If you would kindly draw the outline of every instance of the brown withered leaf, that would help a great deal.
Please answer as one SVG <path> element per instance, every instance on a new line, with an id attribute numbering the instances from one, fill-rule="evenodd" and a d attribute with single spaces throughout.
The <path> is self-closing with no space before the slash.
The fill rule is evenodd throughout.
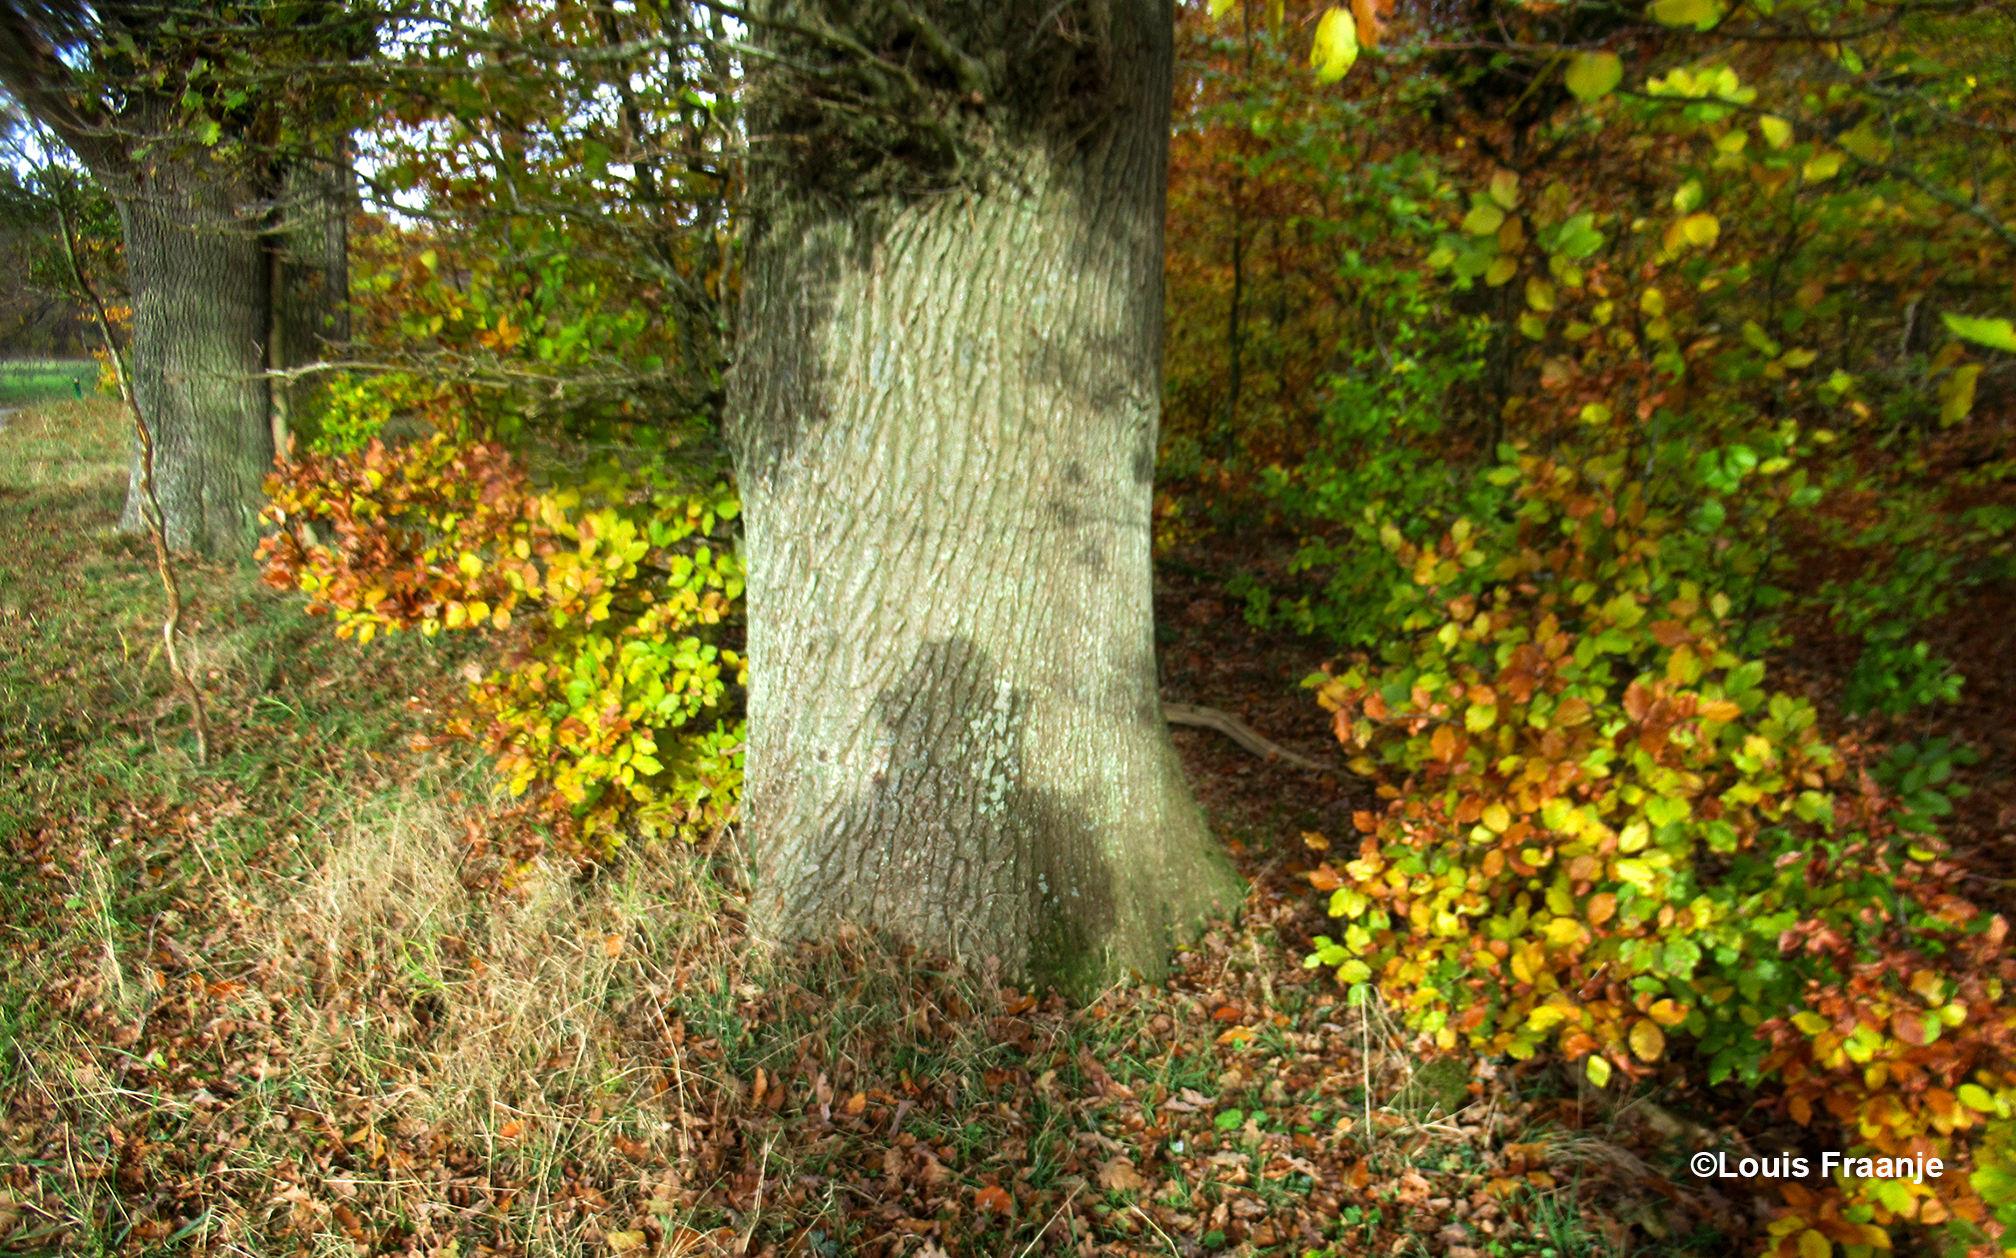
<path id="1" fill-rule="evenodd" d="M 1130 1158 L 1117 1157 L 1097 1164 L 1097 1177 L 1101 1186 L 1107 1190 L 1135 1191 L 1145 1187 L 1145 1181 L 1136 1170 Z"/>

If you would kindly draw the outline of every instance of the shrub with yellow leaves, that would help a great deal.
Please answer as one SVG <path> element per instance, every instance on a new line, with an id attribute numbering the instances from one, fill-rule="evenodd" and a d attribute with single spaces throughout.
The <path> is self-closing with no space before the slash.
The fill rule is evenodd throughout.
<path id="1" fill-rule="evenodd" d="M 1483 528 L 1460 519 L 1431 547 L 1388 536 L 1392 557 L 1413 581 L 1392 615 L 1414 632 L 1380 659 L 1310 679 L 1359 771 L 1387 777 L 1385 811 L 1357 813 L 1358 853 L 1310 874 L 1344 928 L 1307 959 L 1352 986 L 1376 983 L 1439 1048 L 1526 1058 L 1547 1047 L 1581 1063 L 1592 1083 L 1647 1075 L 1676 1052 L 1704 1064 L 1709 1078 L 1768 1086 L 1801 1125 L 1831 1117 L 1849 1142 L 1878 1156 L 1938 1156 L 1958 1172 L 1933 1181 L 1843 1181 L 1818 1194 L 1794 1187 L 1772 1232 L 1774 1252 L 1789 1255 L 1886 1245 L 1898 1220 L 1945 1225 L 1974 1243 L 1998 1236 L 2016 1211 L 2011 1132 L 2016 1115 L 2016 971 L 2003 922 L 1968 903 L 1937 838 L 1880 783 L 1897 765 L 1859 772 L 1817 737 L 1811 704 L 1765 686 L 1765 666 L 1729 649 L 1730 600 L 1679 575 L 1668 554 L 1683 526 L 1650 510 L 1622 455 L 1599 455 L 1576 465 L 1518 451 L 1494 476 L 1514 488 L 1514 518 Z"/>
<path id="2" fill-rule="evenodd" d="M 599 858 L 612 854 L 626 832 L 693 840 L 716 833 L 732 817 L 740 789 L 742 726 L 732 716 L 731 688 L 746 682 L 746 663 L 727 643 L 739 615 L 744 576 L 725 531 L 740 505 L 725 483 L 698 490 L 674 486 L 662 472 L 606 473 L 578 487 L 536 492 L 522 466 L 501 444 L 448 430 L 395 450 L 374 439 L 361 451 L 306 454 L 269 482 L 269 520 L 280 527 L 260 548 L 268 583 L 309 593 L 311 614 L 334 614 L 338 634 L 366 642 L 387 630 L 486 631 L 502 640 L 502 664 L 476 679 L 443 732 L 482 746 L 511 796 L 530 796 L 563 848 Z M 304 527 L 311 521 L 334 534 L 326 545 Z"/>

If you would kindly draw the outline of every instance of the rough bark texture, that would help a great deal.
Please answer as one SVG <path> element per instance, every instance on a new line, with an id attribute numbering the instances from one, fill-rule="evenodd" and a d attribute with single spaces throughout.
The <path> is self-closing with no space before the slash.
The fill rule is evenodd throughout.
<path id="1" fill-rule="evenodd" d="M 255 535 L 262 483 L 275 455 L 273 391 L 262 374 L 270 365 L 294 365 L 315 348 L 312 328 L 340 329 L 324 316 L 348 292 L 343 233 L 348 212 L 313 214 L 280 246 L 261 239 L 260 213 L 276 191 L 268 181 L 218 160 L 219 149 L 191 142 L 178 101 L 139 82 L 111 92 L 87 82 L 58 51 L 59 45 L 97 55 L 115 32 L 146 34 L 155 15 L 118 4 L 87 6 L 0 0 L 0 86 L 62 139 L 101 183 L 120 208 L 134 314 L 130 364 L 136 399 L 154 432 L 156 490 L 170 546 L 214 554 L 242 552 Z M 120 527 L 143 532 L 138 450 Z M 273 319 L 275 290 L 291 299 Z M 278 268 L 268 247 L 280 248 Z"/>
<path id="2" fill-rule="evenodd" d="M 236 211 L 254 199 L 201 153 L 155 165 L 142 185 L 118 197 L 133 306 L 132 382 L 137 401 L 155 432 L 155 481 L 168 542 L 174 548 L 221 555 L 246 551 L 255 536 L 264 480 L 274 456 L 266 350 L 270 327 L 271 276 L 261 240 Z M 143 531 L 137 453 L 121 529 Z"/>
<path id="3" fill-rule="evenodd" d="M 971 150 L 928 159 L 973 174 L 958 191 L 934 196 L 863 160 L 852 197 L 816 185 L 818 167 L 759 157 L 751 188 L 760 218 L 748 247 L 738 360 L 729 392 L 745 505 L 751 693 L 744 832 L 755 872 L 754 926 L 775 940 L 821 934 L 847 921 L 1083 994 L 1131 971 L 1161 973 L 1173 936 L 1238 903 L 1241 890 L 1189 795 L 1162 716 L 1153 657 L 1150 555 L 1151 501 L 1160 395 L 1162 226 L 1172 14 L 1161 0 L 1090 5 L 912 5 L 954 39 L 1010 10 L 1033 32 L 1045 9 L 1097 32 L 1096 73 L 1053 102 L 1005 99 L 957 131 Z M 1056 52 L 1084 62 L 1082 41 Z"/>
<path id="4" fill-rule="evenodd" d="M 276 370 L 299 367 L 329 359 L 332 348 L 350 339 L 347 254 L 349 219 L 357 203 L 354 181 L 349 173 L 347 141 L 332 143 L 324 161 L 298 162 L 283 174 L 278 226 L 268 237 L 272 320 L 268 348 L 268 361 Z M 271 385 L 275 447 L 283 451 L 293 419 L 314 404 L 323 386 L 320 377 L 276 378 Z"/>

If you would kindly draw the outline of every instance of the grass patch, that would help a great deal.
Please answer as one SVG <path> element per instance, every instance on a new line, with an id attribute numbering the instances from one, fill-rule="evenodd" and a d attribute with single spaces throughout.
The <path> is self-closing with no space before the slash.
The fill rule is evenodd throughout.
<path id="1" fill-rule="evenodd" d="M 957 1256 L 1422 1253 L 1461 1258 L 1693 1227 L 1679 1206 L 1633 1224 L 1626 1127 L 1576 1135 L 1554 1099 L 1498 1078 L 1416 1077 L 1417 1058 L 1379 1008 L 1348 1009 L 1287 941 L 1310 893 L 1267 862 L 1242 925 L 1219 924 L 1159 987 L 1115 988 L 1084 1008 L 1004 987 L 1002 976 L 850 937 L 773 956 L 750 947 L 742 928 L 742 881 L 730 854 L 655 848 L 588 872 L 541 859 L 502 876 L 516 822 L 480 805 L 491 776 L 470 758 L 412 750 L 481 642 L 402 635 L 359 649 L 233 564 L 184 564 L 189 656 L 216 723 L 212 763 L 199 770 L 159 650 L 160 597 L 143 544 L 113 531 L 124 492 L 125 431 L 117 406 L 96 400 L 31 408 L 0 432 L 0 537 L 0 633 L 0 1251 L 12 1255 L 647 1254 Z M 1411 1101 L 1431 1082 L 1442 1103 Z"/>
<path id="2" fill-rule="evenodd" d="M 80 400 L 92 396 L 96 392 L 99 370 L 96 360 L 48 360 L 21 360 L 0 362 L 0 410 L 62 399 Z"/>

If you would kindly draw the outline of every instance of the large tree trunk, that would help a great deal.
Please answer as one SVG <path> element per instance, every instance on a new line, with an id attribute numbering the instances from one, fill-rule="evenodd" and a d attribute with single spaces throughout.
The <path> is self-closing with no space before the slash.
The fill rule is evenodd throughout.
<path id="1" fill-rule="evenodd" d="M 745 508 L 751 677 L 744 830 L 756 881 L 751 918 L 759 933 L 778 940 L 819 934 L 847 921 L 1083 994 L 1131 971 L 1159 975 L 1175 936 L 1238 904 L 1242 892 L 1187 791 L 1157 695 L 1151 607 L 1151 500 L 1160 395 L 1163 201 L 1171 47 L 1170 9 L 1158 0 L 1091 0 L 1106 20 L 1096 100 L 1010 101 L 967 135 L 996 174 L 954 195 L 866 191 L 891 172 L 865 174 L 844 199 L 819 186 L 831 162 L 757 161 L 751 189 L 760 217 L 747 249 L 742 330 L 729 404 Z M 916 5 L 951 31 L 991 6 Z"/>
<path id="2" fill-rule="evenodd" d="M 274 456 L 266 350 L 270 327 L 271 280 L 262 241 L 237 211 L 255 201 L 200 152 L 155 166 L 143 187 L 119 199 L 133 309 L 132 387 L 153 432 L 155 484 L 169 546 L 209 554 L 230 554 L 246 550 L 255 536 L 264 480 Z M 132 533 L 143 530 L 139 460 L 136 452 L 121 528 Z"/>

